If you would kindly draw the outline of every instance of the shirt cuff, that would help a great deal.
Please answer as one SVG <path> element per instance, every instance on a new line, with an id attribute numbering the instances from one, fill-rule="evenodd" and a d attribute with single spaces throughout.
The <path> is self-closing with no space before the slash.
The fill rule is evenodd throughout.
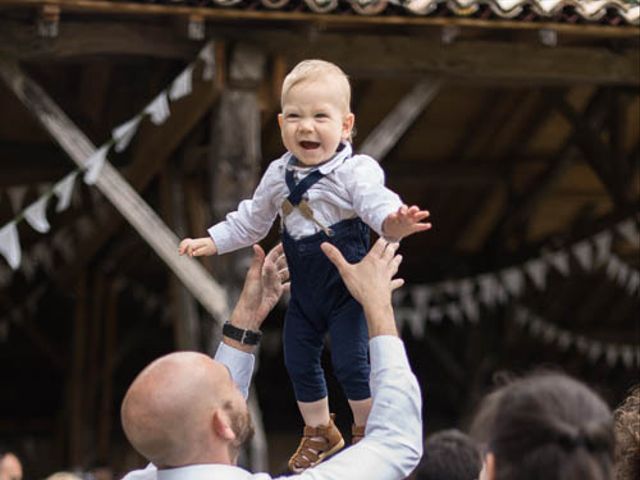
<path id="1" fill-rule="evenodd" d="M 217 254 L 223 254 L 228 252 L 232 250 L 231 238 L 231 234 L 228 227 L 223 221 L 207 229 L 209 235 L 213 240 L 216 246 Z"/>
<path id="2" fill-rule="evenodd" d="M 234 382 L 237 386 L 245 399 L 248 398 L 249 387 L 253 371 L 255 360 L 254 355 L 234 348 L 220 341 L 215 357 L 215 360 L 220 362 L 228 368 Z"/>
<path id="3" fill-rule="evenodd" d="M 399 337 L 391 335 L 380 335 L 371 339 L 369 343 L 370 353 L 371 370 L 373 375 L 384 369 L 406 368 L 410 370 L 410 367 L 404 344 Z"/>

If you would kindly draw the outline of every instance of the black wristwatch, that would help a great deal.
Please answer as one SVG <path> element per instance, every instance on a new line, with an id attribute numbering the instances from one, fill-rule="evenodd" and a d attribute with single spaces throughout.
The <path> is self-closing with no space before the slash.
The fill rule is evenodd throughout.
<path id="1" fill-rule="evenodd" d="M 247 330 L 239 328 L 233 325 L 226 321 L 223 326 L 222 332 L 224 336 L 237 341 L 243 344 L 250 345 L 257 345 L 262 337 L 262 332 L 259 331 Z"/>

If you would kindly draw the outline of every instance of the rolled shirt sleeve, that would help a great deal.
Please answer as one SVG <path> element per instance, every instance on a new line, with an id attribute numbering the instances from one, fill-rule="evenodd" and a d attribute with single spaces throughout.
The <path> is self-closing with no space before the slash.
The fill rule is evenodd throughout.
<path id="1" fill-rule="evenodd" d="M 227 367 L 233 380 L 245 399 L 248 398 L 249 388 L 252 376 L 255 360 L 254 355 L 234 348 L 222 342 L 220 342 L 214 359 Z"/>

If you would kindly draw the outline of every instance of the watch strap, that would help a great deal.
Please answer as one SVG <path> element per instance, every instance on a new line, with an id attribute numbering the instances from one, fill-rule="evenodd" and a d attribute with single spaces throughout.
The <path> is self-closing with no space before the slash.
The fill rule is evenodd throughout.
<path id="1" fill-rule="evenodd" d="M 228 322 L 226 322 L 223 326 L 222 332 L 224 336 L 237 341 L 243 344 L 250 345 L 257 345 L 262 337 L 262 332 L 244 329 L 235 326 Z"/>

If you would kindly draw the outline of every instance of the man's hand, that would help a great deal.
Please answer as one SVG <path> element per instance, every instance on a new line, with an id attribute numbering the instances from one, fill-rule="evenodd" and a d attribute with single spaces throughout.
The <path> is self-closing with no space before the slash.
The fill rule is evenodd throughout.
<path id="1" fill-rule="evenodd" d="M 384 221 L 382 226 L 383 234 L 388 240 L 399 241 L 403 238 L 414 233 L 428 230 L 432 227 L 431 223 L 427 223 L 421 222 L 430 216 L 429 211 L 421 210 L 416 205 L 409 207 L 403 204 L 397 211 L 388 215 Z"/>
<path id="2" fill-rule="evenodd" d="M 359 263 L 353 264 L 348 263 L 337 248 L 326 242 L 321 245 L 323 251 L 338 270 L 350 293 L 363 307 L 369 328 L 370 337 L 381 335 L 397 335 L 391 302 L 391 292 L 404 284 L 404 279 L 392 279 L 397 272 L 402 259 L 402 255 L 394 255 L 400 245 L 396 243 L 389 243 L 381 237 L 373 246 L 369 252 Z"/>
<path id="3" fill-rule="evenodd" d="M 251 265 L 246 276 L 242 292 L 230 320 L 232 324 L 240 328 L 254 330 L 259 330 L 264 320 L 277 303 L 283 293 L 289 289 L 289 273 L 282 245 L 278 244 L 266 256 L 262 248 L 258 245 L 253 246 L 254 254 Z"/>
<path id="4" fill-rule="evenodd" d="M 181 241 L 179 245 L 178 253 L 182 255 L 186 254 L 192 257 L 216 255 L 217 251 L 216 245 L 213 240 L 209 237 L 195 239 L 187 238 Z"/>

